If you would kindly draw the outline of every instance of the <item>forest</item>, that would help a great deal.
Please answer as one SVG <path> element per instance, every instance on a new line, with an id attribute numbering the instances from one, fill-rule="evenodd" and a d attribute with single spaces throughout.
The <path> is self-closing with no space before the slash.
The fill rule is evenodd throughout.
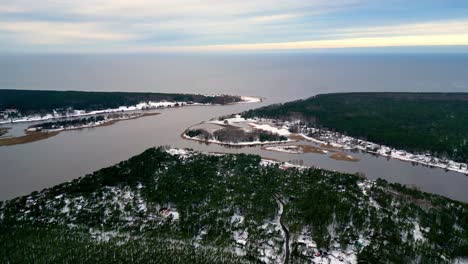
<path id="1" fill-rule="evenodd" d="M 468 257 L 468 204 L 425 193 L 381 180 L 371 183 L 360 176 L 312 168 L 292 167 L 285 169 L 278 163 L 264 163 L 259 156 L 242 154 L 205 154 L 184 150 L 174 150 L 160 147 L 150 149 L 126 161 L 63 184 L 0 203 L 0 262 L 8 263 L 152 263 L 259 263 L 264 258 L 282 255 L 284 239 L 278 231 L 278 205 L 274 197 L 280 197 L 284 202 L 283 222 L 289 226 L 291 246 L 290 263 L 311 263 L 312 253 L 320 251 L 330 257 L 337 253 L 353 252 L 359 263 L 449 263 L 455 260 Z M 316 243 L 315 248 L 305 248 L 299 237 L 308 236 Z"/>
<path id="2" fill-rule="evenodd" d="M 77 110 L 82 110 L 89 111 L 116 108 L 120 106 L 132 106 L 142 102 L 152 101 L 157 102 L 161 101 L 178 102 L 185 102 L 219 104 L 226 104 L 240 101 L 241 97 L 235 96 L 222 95 L 216 96 L 210 96 L 191 94 L 184 94 L 124 92 L 93 92 L 71 91 L 52 91 L 30 90 L 0 90 L 0 112 L 6 109 L 16 109 L 23 115 L 42 113 L 49 113 L 54 110 L 61 109 L 65 110 L 69 108 Z"/>
<path id="3" fill-rule="evenodd" d="M 429 153 L 435 157 L 451 159 L 460 162 L 468 162 L 468 93 L 339 93 L 335 94 L 322 94 L 303 100 L 268 106 L 248 111 L 242 115 L 247 118 L 258 117 L 282 120 L 300 120 L 312 127 L 329 129 L 357 138 L 419 154 Z"/>

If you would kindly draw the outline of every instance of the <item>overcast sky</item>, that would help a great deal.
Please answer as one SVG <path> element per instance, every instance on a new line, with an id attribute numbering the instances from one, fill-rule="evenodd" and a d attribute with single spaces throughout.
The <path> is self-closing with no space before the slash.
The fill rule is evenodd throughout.
<path id="1" fill-rule="evenodd" d="M 136 52 L 236 52 L 240 51 L 255 52 L 269 51 L 336 50 L 348 49 L 359 50 L 386 48 L 390 47 L 395 50 L 408 48 L 429 50 L 442 47 L 446 50 L 468 50 L 468 0 L 292 0 L 286 1 L 264 0 L 68 0 L 0 0 L 0 53 L 31 52 L 35 53 L 66 52 L 101 52 L 105 53 Z"/>

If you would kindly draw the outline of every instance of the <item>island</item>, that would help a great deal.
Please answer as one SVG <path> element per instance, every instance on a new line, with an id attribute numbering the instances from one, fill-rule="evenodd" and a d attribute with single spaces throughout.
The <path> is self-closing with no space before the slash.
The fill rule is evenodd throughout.
<path id="1" fill-rule="evenodd" d="M 192 126 L 184 131 L 182 138 L 196 141 L 208 144 L 217 144 L 232 147 L 262 146 L 263 150 L 282 152 L 290 154 L 302 154 L 307 153 L 326 154 L 330 154 L 330 158 L 343 161 L 350 161 L 355 162 L 360 160 L 348 153 L 341 152 L 339 148 L 323 142 L 320 146 L 300 144 L 296 142 L 304 140 L 304 136 L 296 131 L 292 131 L 289 123 L 283 123 L 276 120 L 260 118 L 256 117 L 246 118 L 239 114 L 233 114 L 233 115 L 221 117 Z"/>
<path id="2" fill-rule="evenodd" d="M 140 154 L 120 163 L 66 183 L 0 203 L 0 263 L 50 263 L 58 260 L 65 263 L 89 262 L 96 263 L 362 263 L 456 263 L 468 258 L 468 204 L 380 180 L 369 181 L 357 175 L 304 167 L 263 159 L 257 155 L 235 154 L 201 153 L 186 149 L 173 149 L 169 147 L 150 148 Z"/>
<path id="3" fill-rule="evenodd" d="M 279 131 L 269 131 L 253 126 L 249 126 L 248 120 L 243 119 L 238 115 L 234 115 L 230 117 L 223 117 L 193 126 L 185 131 L 182 135 L 183 138 L 208 143 L 212 143 L 231 146 L 248 146 L 269 144 L 287 142 L 288 138 Z"/>

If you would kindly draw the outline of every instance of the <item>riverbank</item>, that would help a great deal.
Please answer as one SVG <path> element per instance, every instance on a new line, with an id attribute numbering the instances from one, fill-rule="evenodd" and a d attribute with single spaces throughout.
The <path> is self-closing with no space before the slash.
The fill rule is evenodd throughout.
<path id="1" fill-rule="evenodd" d="M 37 141 L 46 139 L 57 135 L 61 132 L 57 131 L 51 132 L 35 132 L 27 131 L 26 130 L 25 135 L 17 137 L 5 138 L 1 138 L 0 141 L 0 146 L 8 146 L 24 144 L 31 143 Z"/>
<path id="2" fill-rule="evenodd" d="M 318 132 L 318 129 L 308 128 L 313 131 L 307 135 L 304 133 L 299 134 L 306 140 L 319 144 L 325 148 L 329 149 L 358 150 L 371 154 L 397 159 L 403 161 L 420 164 L 431 167 L 435 167 L 444 169 L 448 171 L 454 171 L 468 175 L 468 164 L 446 159 L 436 158 L 429 154 L 416 154 L 403 150 L 398 150 L 394 148 L 355 138 L 338 133 L 323 129 Z"/>
<path id="3" fill-rule="evenodd" d="M 12 128 L 8 127 L 0 127 L 0 136 L 2 136 L 8 133 L 8 131 Z"/>
<path id="4" fill-rule="evenodd" d="M 126 118 L 122 118 L 108 119 L 104 121 L 97 122 L 89 125 L 78 126 L 65 128 L 51 129 L 50 130 L 46 129 L 43 130 L 34 128 L 34 129 L 29 128 L 25 130 L 25 135 L 17 137 L 0 138 L 0 146 L 8 146 L 24 144 L 30 143 L 46 139 L 53 137 L 57 135 L 63 131 L 78 130 L 88 128 L 95 128 L 105 126 L 109 126 L 121 121 L 136 119 L 144 117 L 159 115 L 161 113 L 142 113 L 144 114 L 130 116 Z"/>
<path id="5" fill-rule="evenodd" d="M 193 106 L 203 106 L 226 105 L 242 103 L 258 103 L 263 101 L 264 98 L 247 96 L 232 96 L 233 98 L 237 98 L 238 101 L 220 104 L 221 103 L 203 103 L 188 101 L 152 101 L 140 102 L 137 104 L 129 106 L 120 106 L 116 108 L 110 108 L 91 111 L 83 110 L 67 109 L 65 112 L 55 109 L 46 114 L 35 114 L 23 116 L 15 109 L 9 110 L 11 113 L 2 116 L 0 111 L 0 124 L 30 122 L 43 121 L 55 119 L 70 118 L 112 113 L 138 111 L 151 110 L 176 107 Z M 212 98 L 221 97 L 228 97 L 225 95 L 215 95 L 211 96 L 203 95 L 203 96 Z"/>
<path id="6" fill-rule="evenodd" d="M 308 141 L 319 145 L 322 150 L 333 152 L 340 152 L 341 154 L 332 155 L 331 158 L 339 160 L 350 161 L 356 161 L 360 160 L 341 152 L 345 150 L 359 150 L 367 153 L 419 164 L 431 167 L 435 167 L 444 169 L 448 171 L 454 171 L 468 175 L 468 164 L 446 159 L 437 158 L 429 154 L 416 154 L 403 150 L 399 150 L 386 146 L 348 136 L 322 128 L 318 128 L 308 127 L 298 121 L 294 122 L 284 121 L 272 119 L 254 118 L 245 118 L 240 115 L 235 115 L 234 117 L 212 121 L 209 123 L 220 124 L 227 124 L 241 126 L 248 125 L 260 130 L 278 134 L 287 137 L 289 141 Z M 297 154 L 301 154 L 301 150 L 287 149 L 285 145 L 268 150 Z"/>

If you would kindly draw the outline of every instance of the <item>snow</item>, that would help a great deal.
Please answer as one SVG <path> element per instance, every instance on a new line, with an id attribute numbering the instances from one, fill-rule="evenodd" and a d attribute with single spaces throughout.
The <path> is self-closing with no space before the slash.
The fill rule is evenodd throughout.
<path id="1" fill-rule="evenodd" d="M 161 101 L 157 102 L 153 101 L 149 101 L 145 102 L 141 102 L 135 105 L 131 106 L 121 106 L 117 108 L 113 108 L 93 111 L 88 112 L 84 110 L 72 110 L 65 114 L 61 115 L 55 110 L 51 113 L 42 116 L 40 115 L 33 115 L 16 118 L 0 119 L 0 124 L 10 123 L 25 122 L 42 121 L 51 119 L 75 117 L 107 113 L 120 112 L 135 111 L 153 109 L 173 107 L 177 106 L 202 105 L 208 105 L 210 104 L 193 103 L 181 102 L 177 101 L 173 102 Z M 240 96 L 242 101 L 237 103 L 255 103 L 263 101 L 261 98 L 248 96 Z"/>
<path id="2" fill-rule="evenodd" d="M 166 218 L 172 217 L 173 220 L 178 220 L 180 217 L 179 211 L 178 213 L 174 208 L 170 208 L 172 209 L 168 209 L 164 212 L 162 214 L 163 217 Z"/>
<path id="3" fill-rule="evenodd" d="M 419 240 L 424 241 L 425 239 L 425 238 L 422 233 L 420 227 L 419 223 L 417 222 L 415 222 L 413 223 L 414 227 L 413 232 L 413 236 L 416 242 L 417 241 Z"/>
<path id="4" fill-rule="evenodd" d="M 235 227 L 236 226 L 243 223 L 244 221 L 244 216 L 242 216 L 238 214 L 234 214 L 231 218 L 231 225 L 232 223 Z"/>
<path id="5" fill-rule="evenodd" d="M 303 243 L 309 248 L 317 248 L 317 244 L 313 241 L 312 237 L 304 235 L 299 235 L 296 242 Z"/>
<path id="6" fill-rule="evenodd" d="M 298 146 L 294 146 L 288 145 L 290 146 L 273 146 L 265 147 L 265 150 L 281 152 L 285 153 L 294 154 L 302 154 L 304 153 L 302 149 Z"/>
<path id="7" fill-rule="evenodd" d="M 261 159 L 260 163 L 258 163 L 262 166 L 266 166 L 279 165 L 280 167 L 280 169 L 284 169 L 293 168 L 304 169 L 308 167 L 304 166 L 296 165 L 286 162 L 281 162 L 273 160 L 267 159 Z"/>
<path id="8" fill-rule="evenodd" d="M 107 242 L 111 239 L 118 236 L 119 234 L 118 232 L 114 231 L 103 231 L 97 230 L 90 228 L 89 232 L 93 238 L 100 242 Z"/>
<path id="9" fill-rule="evenodd" d="M 278 198 L 275 196 L 278 207 L 278 212 L 276 218 L 274 219 L 275 225 L 279 229 L 281 233 L 281 237 L 282 237 L 284 241 L 283 246 L 283 250 L 282 252 L 286 253 L 286 247 L 290 247 L 290 245 L 286 244 L 286 237 L 287 235 L 285 231 L 281 226 L 281 218 L 284 210 L 283 205 L 283 204 L 280 200 L 280 198 Z M 283 257 L 282 255 L 282 259 L 285 259 L 286 257 L 285 253 Z"/>
<path id="10" fill-rule="evenodd" d="M 173 220 L 178 220 L 180 217 L 179 212 L 175 211 L 171 211 L 169 214 L 169 216 L 172 216 Z"/>
<path id="11" fill-rule="evenodd" d="M 340 264 L 344 263 L 349 264 L 353 264 L 357 263 L 357 258 L 356 254 L 347 254 L 343 252 L 337 251 L 330 251 L 326 257 L 322 257 L 322 259 L 324 258 L 328 258 L 329 260 L 328 264 Z M 343 260 L 341 261 L 340 262 L 340 257 Z"/>
<path id="12" fill-rule="evenodd" d="M 132 106 L 121 106 L 117 108 L 98 110 L 94 111 L 76 110 L 71 111 L 65 115 L 61 115 L 55 111 L 51 114 L 48 114 L 44 116 L 37 115 L 33 115 L 17 118 L 7 119 L 0 119 L 0 124 L 9 123 L 26 122 L 39 121 L 50 120 L 48 119 L 66 118 L 84 116 L 94 115 L 108 113 L 134 111 L 144 110 L 151 109 L 164 108 L 177 106 L 196 105 L 203 105 L 198 103 L 176 102 L 157 102 L 149 101 L 147 102 L 142 102 L 136 105 Z"/>
<path id="13" fill-rule="evenodd" d="M 248 231 L 246 230 L 235 230 L 233 233 L 233 237 L 237 244 L 244 246 L 247 244 L 248 235 Z"/>
<path id="14" fill-rule="evenodd" d="M 179 149 L 174 148 L 166 150 L 166 152 L 172 155 L 177 155 L 183 158 L 185 158 L 191 155 L 192 153 L 192 152 L 186 149 Z"/>
<path id="15" fill-rule="evenodd" d="M 263 166 L 269 166 L 277 164 L 279 164 L 279 162 L 271 160 L 266 159 L 262 159 L 260 162 L 260 165 Z"/>
<path id="16" fill-rule="evenodd" d="M 262 102 L 262 99 L 258 97 L 245 96 L 241 96 L 241 100 L 243 100 L 239 103 L 255 103 Z"/>
<path id="17" fill-rule="evenodd" d="M 334 132 L 321 129 L 321 133 L 317 138 L 309 137 L 303 133 L 299 134 L 307 140 L 320 144 L 327 144 L 334 147 L 345 149 L 355 149 L 364 151 L 370 153 L 377 154 L 384 157 L 389 157 L 403 161 L 414 162 L 421 164 L 458 172 L 468 174 L 468 164 L 466 163 L 456 162 L 451 160 L 438 158 L 432 156 L 428 154 L 415 154 L 402 150 L 398 150 L 384 145 L 380 145 L 369 141 L 361 140 Z M 307 128 L 313 132 L 317 130 L 314 128 Z"/>
<path id="18" fill-rule="evenodd" d="M 206 122 L 208 123 L 220 125 L 229 124 L 242 123 L 250 121 L 251 122 L 255 122 L 255 120 L 253 119 L 246 119 L 242 117 L 240 116 L 242 115 L 235 115 L 235 116 L 231 118 L 227 118 L 222 120 L 213 120 Z"/>
<path id="19" fill-rule="evenodd" d="M 64 202 L 65 202 L 65 206 L 62 208 L 61 213 L 68 214 L 70 210 L 69 207 L 70 201 L 69 199 L 65 199 Z"/>
<path id="20" fill-rule="evenodd" d="M 284 127 L 280 128 L 274 127 L 268 124 L 260 124 L 254 123 L 250 123 L 248 124 L 257 129 L 258 129 L 270 132 L 276 134 L 284 136 L 288 136 L 291 134 L 288 129 L 289 128 Z"/>
<path id="21" fill-rule="evenodd" d="M 118 117 L 110 118 L 105 118 L 104 120 L 85 124 L 76 126 L 65 126 L 67 127 L 62 126 L 58 128 L 52 129 L 43 129 L 43 128 L 39 126 L 37 127 L 27 128 L 26 131 L 36 131 L 40 130 L 43 131 L 54 132 L 68 130 L 81 129 L 86 128 L 90 128 L 103 125 L 110 122 L 117 121 L 121 121 L 144 116 L 143 112 L 137 114 L 130 114 L 122 115 Z"/>
<path id="22" fill-rule="evenodd" d="M 258 145 L 275 144 L 289 142 L 293 141 L 294 140 L 276 141 L 259 141 L 239 142 L 223 142 L 218 140 L 212 139 L 204 140 L 206 139 L 201 139 L 197 137 L 190 137 L 183 133 L 182 137 L 187 139 L 208 143 L 212 143 L 221 145 L 236 146 L 251 146 Z"/>

